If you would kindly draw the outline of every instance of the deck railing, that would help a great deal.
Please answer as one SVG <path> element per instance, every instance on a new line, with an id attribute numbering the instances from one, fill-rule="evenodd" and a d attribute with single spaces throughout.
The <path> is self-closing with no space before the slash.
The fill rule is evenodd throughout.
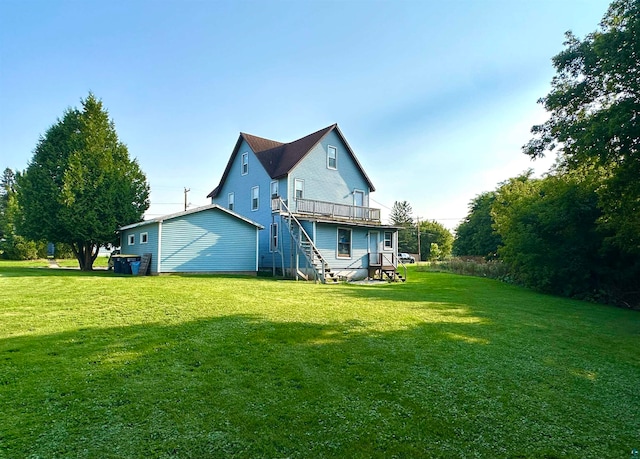
<path id="1" fill-rule="evenodd" d="M 334 219 L 348 220 L 369 222 L 380 223 L 381 219 L 380 209 L 321 201 L 299 198 L 294 200 L 293 205 L 289 207 L 293 213 L 317 217 L 324 217 Z M 274 212 L 281 211 L 281 201 L 279 197 L 272 199 L 272 209 Z"/>

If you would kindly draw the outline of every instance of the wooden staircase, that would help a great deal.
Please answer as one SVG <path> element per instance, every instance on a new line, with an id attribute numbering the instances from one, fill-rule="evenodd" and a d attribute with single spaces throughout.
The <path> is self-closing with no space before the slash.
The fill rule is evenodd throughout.
<path id="1" fill-rule="evenodd" d="M 328 264 L 303 227 L 297 219 L 289 210 L 284 202 L 280 200 L 280 208 L 286 212 L 280 212 L 287 220 L 289 224 L 288 226 L 290 234 L 299 250 L 304 256 L 307 261 L 308 265 L 312 268 L 314 280 L 324 283 L 336 284 L 340 280 L 336 273 L 332 272 Z M 310 280 L 310 276 L 296 267 L 295 272 L 296 279 L 301 278 L 306 280 Z"/>
<path id="2" fill-rule="evenodd" d="M 305 256 L 310 266 L 312 266 L 315 273 L 314 277 L 324 283 L 339 283 L 339 278 L 330 268 L 315 245 L 310 239 L 307 234 L 301 226 L 298 227 L 302 230 L 300 233 L 306 235 L 298 239 L 294 234 L 294 239 Z M 298 275 L 308 280 L 308 276 L 298 270 L 297 275 Z"/>
<path id="3" fill-rule="evenodd" d="M 381 253 L 376 254 L 370 253 L 369 256 L 369 277 L 375 279 L 377 278 L 381 280 L 385 279 L 391 282 L 406 282 L 406 267 L 396 258 L 395 254 L 386 255 Z M 404 269 L 404 275 L 401 274 L 398 269 L 401 264 Z"/>
<path id="4" fill-rule="evenodd" d="M 382 272 L 385 277 L 391 282 L 405 282 L 406 278 L 399 272 L 394 268 L 395 269 L 382 269 Z"/>

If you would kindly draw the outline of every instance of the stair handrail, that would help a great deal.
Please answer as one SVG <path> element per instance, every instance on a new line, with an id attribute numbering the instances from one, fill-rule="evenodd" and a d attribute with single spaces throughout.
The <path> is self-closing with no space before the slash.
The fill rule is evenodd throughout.
<path id="1" fill-rule="evenodd" d="M 391 263 L 396 269 L 397 271 L 398 267 L 398 263 L 400 266 L 401 264 L 404 271 L 404 278 L 407 279 L 407 267 L 397 255 L 392 253 L 391 255 L 392 259 L 391 258 Z M 389 260 L 387 256 L 383 252 L 382 256 L 381 265 L 384 265 L 383 260 Z M 396 261 L 394 264 L 394 257 Z"/>
<path id="2" fill-rule="evenodd" d="M 326 283 L 325 274 L 327 264 L 325 260 L 322 256 L 312 240 L 304 228 L 295 216 L 289 209 L 285 202 L 280 197 L 280 205 L 287 213 L 289 218 L 294 220 L 297 225 L 299 229 L 311 246 L 314 251 L 313 253 L 318 256 L 322 266 L 322 271 L 320 275 L 322 283 Z M 313 259 L 307 254 L 305 250 L 301 250 L 305 253 L 305 255 L 311 267 L 313 265 Z M 298 241 L 298 245 L 300 245 L 301 241 Z M 317 278 L 317 271 L 316 276 Z"/>

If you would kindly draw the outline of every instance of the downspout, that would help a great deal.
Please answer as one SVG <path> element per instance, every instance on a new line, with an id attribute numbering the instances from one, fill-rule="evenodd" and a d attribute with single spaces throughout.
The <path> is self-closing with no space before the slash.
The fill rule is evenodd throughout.
<path id="1" fill-rule="evenodd" d="M 162 242 L 162 222 L 161 220 L 158 224 L 158 239 L 157 258 L 158 256 L 157 263 L 157 274 L 159 274 L 162 272 L 161 267 L 161 258 L 162 252 L 161 254 Z"/>
<path id="2" fill-rule="evenodd" d="M 284 238 L 283 237 L 284 233 L 283 222 L 283 218 L 280 213 L 278 224 L 278 253 L 280 255 L 280 259 L 282 272 L 282 277 L 285 278 L 285 272 L 284 253 L 283 242 Z"/>
<path id="3" fill-rule="evenodd" d="M 276 273 L 275 260 L 275 251 L 279 248 L 277 247 L 272 247 L 273 242 L 273 234 L 271 234 L 272 230 L 273 230 L 273 226 L 275 223 L 275 216 L 272 208 L 272 225 L 269 230 L 270 234 L 269 235 L 269 245 L 272 256 L 272 275 L 274 278 Z M 279 234 L 277 234 L 279 232 L 279 228 L 277 228 L 276 236 L 278 238 L 275 240 L 279 240 Z"/>
<path id="4" fill-rule="evenodd" d="M 255 252 L 256 256 L 255 261 L 255 267 L 256 273 L 258 272 L 259 254 L 259 228 L 257 227 L 255 228 L 256 238 L 256 246 Z"/>

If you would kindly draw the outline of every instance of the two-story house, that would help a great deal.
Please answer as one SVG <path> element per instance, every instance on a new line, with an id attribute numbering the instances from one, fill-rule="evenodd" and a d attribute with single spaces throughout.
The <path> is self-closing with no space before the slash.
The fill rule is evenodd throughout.
<path id="1" fill-rule="evenodd" d="M 354 279 L 378 276 L 396 279 L 401 278 L 397 273 L 397 227 L 381 225 L 380 210 L 369 207 L 370 195 L 375 189 L 338 126 L 334 124 L 290 143 L 284 143 L 241 133 L 233 150 L 218 186 L 208 195 L 212 201 L 264 226 L 267 231 L 260 231 L 258 263 L 260 269 L 269 269 L 296 278 L 314 278 L 323 282 L 341 279 Z"/>

